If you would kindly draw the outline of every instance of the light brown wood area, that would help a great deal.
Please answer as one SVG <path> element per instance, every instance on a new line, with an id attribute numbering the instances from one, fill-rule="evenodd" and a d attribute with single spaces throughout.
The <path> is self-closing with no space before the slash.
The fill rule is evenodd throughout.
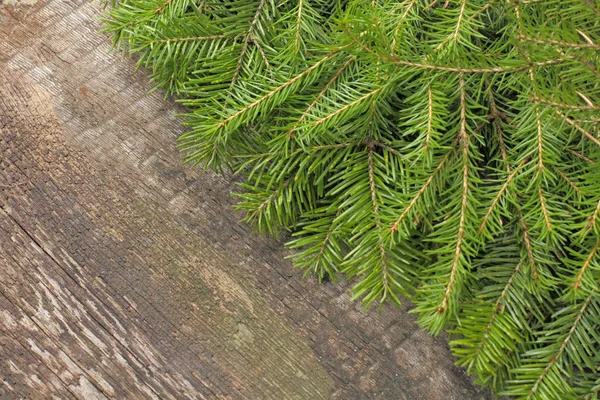
<path id="1" fill-rule="evenodd" d="M 251 228 L 238 222 L 240 215 L 232 211 L 232 180 L 196 169 L 183 168 L 174 140 L 182 132 L 174 115 L 182 111 L 170 101 L 164 102 L 160 93 L 147 94 L 151 87 L 143 73 L 133 74 L 133 63 L 109 52 L 109 38 L 98 34 L 100 6 L 88 0 L 41 0 L 34 5 L 0 6 L 0 399 L 331 399 L 481 399 L 461 370 L 455 368 L 444 338 L 432 339 L 416 327 L 413 317 L 391 306 L 363 312 L 358 304 L 349 301 L 349 284 L 320 285 L 290 267 L 282 242 L 253 233 Z"/>

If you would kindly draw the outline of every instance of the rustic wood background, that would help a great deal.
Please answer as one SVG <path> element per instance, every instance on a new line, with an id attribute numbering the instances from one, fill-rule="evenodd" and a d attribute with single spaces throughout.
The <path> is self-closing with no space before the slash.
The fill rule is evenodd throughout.
<path id="1" fill-rule="evenodd" d="M 134 75 L 134 63 L 110 52 L 108 37 L 99 34 L 101 6 L 89 0 L 0 0 L 0 245 L 0 399 L 207 399 L 479 399 L 484 397 L 454 365 L 444 338 L 434 339 L 418 329 L 412 316 L 391 306 L 364 312 L 358 304 L 349 301 L 348 285 L 319 284 L 290 267 L 282 242 L 254 234 L 232 210 L 232 181 L 198 169 L 183 168 L 174 140 L 182 132 L 174 115 L 183 110 L 154 93 L 143 72 Z"/>

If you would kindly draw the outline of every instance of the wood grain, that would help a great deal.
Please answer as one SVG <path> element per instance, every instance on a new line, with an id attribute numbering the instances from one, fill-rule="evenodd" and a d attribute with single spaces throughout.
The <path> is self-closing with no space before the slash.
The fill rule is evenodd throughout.
<path id="1" fill-rule="evenodd" d="M 366 312 L 349 300 L 348 283 L 319 285 L 291 268 L 281 241 L 255 234 L 232 209 L 233 178 L 182 167 L 174 139 L 182 132 L 175 115 L 184 111 L 151 90 L 144 73 L 133 74 L 133 63 L 109 52 L 109 40 L 98 33 L 101 7 L 86 0 L 48 0 L 29 6 L 0 6 L 0 399 L 213 399 L 478 399 L 483 397 L 454 365 L 444 338 L 433 339 L 417 328 L 412 317 L 392 306 Z"/>

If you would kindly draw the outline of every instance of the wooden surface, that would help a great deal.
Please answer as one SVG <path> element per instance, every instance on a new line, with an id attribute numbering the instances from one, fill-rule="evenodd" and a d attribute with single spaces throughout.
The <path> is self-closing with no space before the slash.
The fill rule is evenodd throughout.
<path id="1" fill-rule="evenodd" d="M 0 8 L 0 399 L 159 399 L 458 399 L 463 400 L 483 398 L 452 361 L 444 338 L 433 339 L 417 328 L 413 317 L 391 306 L 363 312 L 358 304 L 349 302 L 348 285 L 319 285 L 291 268 L 281 241 L 254 234 L 231 209 L 232 181 L 198 169 L 183 168 L 174 143 L 181 130 L 174 115 L 182 110 L 152 93 L 143 73 L 133 74 L 133 63 L 109 52 L 109 40 L 98 33 L 100 6 L 88 0 L 44 0 L 4 3 Z"/>

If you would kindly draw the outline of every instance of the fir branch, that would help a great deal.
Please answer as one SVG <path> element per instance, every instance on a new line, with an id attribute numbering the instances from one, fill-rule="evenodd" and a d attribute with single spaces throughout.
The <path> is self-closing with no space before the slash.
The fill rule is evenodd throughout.
<path id="1" fill-rule="evenodd" d="M 172 0 L 165 0 L 165 2 L 164 3 L 159 5 L 154 11 L 154 14 L 161 14 L 166 7 L 170 4 Z"/>
<path id="2" fill-rule="evenodd" d="M 594 163 L 594 161 L 588 157 L 587 157 L 580 153 L 572 149 L 566 148 L 568 149 L 564 149 L 568 152 L 583 160 L 584 160 L 589 164 L 593 165 Z"/>
<path id="3" fill-rule="evenodd" d="M 231 83 L 231 86 L 235 85 L 237 81 L 243 65 L 244 58 L 247 52 L 249 44 L 254 41 L 253 35 L 253 31 L 259 20 L 260 15 L 263 9 L 265 4 L 265 0 L 259 0 L 256 11 L 252 20 L 249 25 L 247 32 L 244 34 L 244 38 L 242 48 L 233 76 Z"/>
<path id="4" fill-rule="evenodd" d="M 575 289 L 581 288 L 581 284 L 583 277 L 591 263 L 597 251 L 600 246 L 600 239 L 599 239 L 594 246 L 583 264 L 575 280 L 572 285 Z"/>
<path id="5" fill-rule="evenodd" d="M 348 66 L 356 59 L 352 55 L 332 77 L 322 89 L 311 103 L 302 114 L 298 120 L 288 131 L 288 133 L 293 140 L 293 132 L 298 129 L 299 126 L 309 113 L 312 108 L 317 104 L 321 98 L 328 90 L 334 83 Z"/>
<path id="6" fill-rule="evenodd" d="M 381 228 L 382 228 L 380 216 L 375 183 L 375 177 L 373 163 L 373 146 L 368 146 L 368 165 L 369 185 L 371 193 L 371 199 L 375 221 L 375 228 L 378 233 L 380 258 L 381 260 L 381 271 L 383 286 L 385 291 L 384 296 L 392 294 L 389 282 L 389 275 L 387 262 L 387 256 L 381 233 Z"/>
<path id="7" fill-rule="evenodd" d="M 589 217 L 589 221 L 585 228 L 587 232 L 588 231 L 591 230 L 595 225 L 599 215 L 600 215 L 600 200 L 598 200 L 594 213 Z"/>
<path id="8" fill-rule="evenodd" d="M 521 35 L 517 35 L 516 39 L 523 41 L 526 41 L 531 43 L 547 45 L 556 45 L 556 46 L 572 48 L 577 49 L 591 49 L 600 50 L 600 45 L 592 43 L 574 43 L 555 40 L 547 39 L 537 39 Z"/>
<path id="9" fill-rule="evenodd" d="M 239 167 L 235 172 L 237 173 L 241 172 L 249 163 L 256 163 L 261 160 L 272 159 L 276 156 L 281 156 L 288 155 L 291 157 L 303 153 L 311 154 L 319 151 L 339 149 L 346 148 L 350 146 L 356 145 L 356 143 L 347 142 L 343 143 L 340 143 L 324 145 L 317 145 L 309 147 L 298 148 L 290 152 L 286 149 L 282 150 L 240 155 L 237 157 L 249 159 Z"/>
<path id="10" fill-rule="evenodd" d="M 493 6 L 493 4 L 500 0 L 488 0 L 485 5 L 478 10 L 469 17 L 468 22 L 471 22 L 477 19 L 482 14 Z"/>
<path id="11" fill-rule="evenodd" d="M 515 375 L 509 369 L 518 362 L 518 356 L 526 347 L 532 331 L 532 320 L 543 318 L 537 306 L 538 300 L 530 294 L 525 286 L 528 280 L 523 272 L 525 262 L 521 256 L 517 242 L 509 230 L 505 230 L 500 237 L 494 239 L 485 250 L 483 256 L 474 262 L 474 267 L 479 271 L 481 280 L 486 282 L 484 286 L 474 290 L 474 297 L 463 303 L 458 315 L 462 323 L 449 331 L 454 337 L 450 342 L 452 351 L 458 358 L 457 364 L 467 366 L 469 372 L 479 375 L 478 382 L 490 385 L 495 391 L 503 389 L 506 379 L 514 379 Z"/>
<path id="12" fill-rule="evenodd" d="M 373 140 L 369 143 L 376 147 L 378 147 L 387 151 L 392 154 L 393 154 L 399 158 L 397 159 L 404 159 L 405 157 L 404 155 L 397 150 L 392 147 L 388 144 L 375 140 Z"/>
<path id="13" fill-rule="evenodd" d="M 540 184 L 537 189 L 544 220 L 548 232 L 552 232 L 553 230 L 552 224 L 551 224 L 549 215 L 547 207 L 547 201 L 544 195 Z"/>
<path id="14" fill-rule="evenodd" d="M 273 204 L 275 200 L 279 198 L 286 189 L 287 189 L 291 182 L 291 178 L 286 180 L 278 187 L 268 196 L 256 207 L 248 211 L 247 215 L 244 219 L 245 221 L 250 222 L 260 218 L 261 215 Z"/>
<path id="15" fill-rule="evenodd" d="M 410 0 L 410 3 L 396 23 L 396 26 L 391 44 L 391 54 L 395 56 L 395 50 L 397 45 L 396 42 L 401 28 L 405 22 L 406 19 L 408 15 L 416 4 L 417 0 Z M 396 11 L 395 9 L 394 12 Z"/>
<path id="16" fill-rule="evenodd" d="M 442 47 L 449 42 L 457 42 L 463 21 L 467 3 L 467 0 L 462 0 L 458 16 L 456 19 L 456 26 L 451 36 L 450 36 L 443 41 L 434 48 L 434 52 L 438 51 Z"/>
<path id="17" fill-rule="evenodd" d="M 544 155 L 543 134 L 543 130 L 542 121 L 540 115 L 540 109 L 537 105 L 535 108 L 536 119 L 537 137 L 537 149 L 538 157 L 537 170 L 543 172 L 545 167 L 544 164 Z M 529 69 L 530 76 L 535 92 L 535 80 L 533 70 Z M 543 196 L 541 192 L 541 186 L 537 186 L 540 191 L 540 198 L 543 199 Z M 544 201 L 541 202 L 543 208 Z M 545 217 L 546 215 L 545 211 L 544 213 Z"/>
<path id="18" fill-rule="evenodd" d="M 516 72 L 526 70 L 533 68 L 540 68 L 552 65 L 563 63 L 565 59 L 555 59 L 539 62 L 533 62 L 528 65 L 516 66 L 477 68 L 471 68 L 451 67 L 439 65 L 411 62 L 395 58 L 391 58 L 388 60 L 399 65 L 418 68 L 426 70 L 443 71 L 462 73 L 480 73 L 484 74 L 495 73 L 503 73 Z"/>
<path id="19" fill-rule="evenodd" d="M 600 140 L 576 123 L 574 120 L 559 112 L 556 113 L 563 118 L 568 124 L 572 126 L 597 145 L 600 146 Z"/>
<path id="20" fill-rule="evenodd" d="M 581 189 L 558 168 L 555 168 L 555 171 L 560 175 L 562 179 L 566 182 L 580 195 L 584 194 L 583 193 Z"/>
<path id="21" fill-rule="evenodd" d="M 319 119 L 318 119 L 310 124 L 317 126 L 322 124 L 332 119 L 341 113 L 366 100 L 376 95 L 386 88 L 385 84 L 374 89 L 353 101 L 342 106 L 338 108 L 334 111 Z"/>
<path id="22" fill-rule="evenodd" d="M 592 0 L 582 0 L 590 9 L 594 11 L 594 13 L 598 16 L 600 16 L 600 11 L 595 5 Z"/>
<path id="23" fill-rule="evenodd" d="M 548 105 L 559 108 L 571 110 L 599 110 L 600 112 L 600 107 L 589 104 L 585 106 L 577 105 L 572 105 L 563 103 L 559 103 L 535 97 L 531 97 L 530 100 L 537 103 Z"/>
<path id="24" fill-rule="evenodd" d="M 433 0 L 432 2 L 427 5 L 427 6 L 423 8 L 423 11 L 426 11 L 432 8 L 437 4 L 438 0 Z"/>
<path id="25" fill-rule="evenodd" d="M 427 101 L 427 112 L 428 116 L 427 123 L 426 137 L 425 140 L 424 149 L 426 152 L 429 148 L 429 145 L 431 138 L 433 122 L 433 96 L 431 86 L 431 82 L 427 87 L 428 100 Z"/>
<path id="26" fill-rule="evenodd" d="M 389 229 L 390 232 L 398 232 L 401 225 L 406 216 L 408 216 L 417 203 L 422 197 L 428 188 L 432 183 L 436 177 L 442 170 L 444 166 L 453 152 L 453 149 L 447 152 L 431 175 L 427 179 L 415 195 L 404 209 L 400 216 L 392 223 Z"/>
<path id="27" fill-rule="evenodd" d="M 332 51 L 320 60 L 299 74 L 276 87 L 257 99 L 240 110 L 232 114 L 223 120 L 217 123 L 217 126 L 224 127 L 232 121 L 254 108 L 270 99 L 272 97 L 286 89 L 305 77 L 335 55 L 339 51 Z"/>
<path id="28" fill-rule="evenodd" d="M 150 67 L 156 86 L 178 95 L 191 110 L 184 124 L 192 129 L 179 137 L 186 161 L 217 169 L 229 166 L 244 179 L 237 208 L 247 211 L 245 220 L 261 231 L 291 230 L 294 265 L 322 279 L 340 273 L 356 279 L 352 299 L 360 298 L 365 306 L 410 295 L 422 326 L 436 334 L 449 327 L 453 352 L 481 384 L 522 399 L 589 397 L 597 393 L 600 305 L 598 298 L 600 210 L 598 169 L 600 145 L 598 110 L 600 71 L 597 66 L 598 8 L 588 0 L 426 1 L 345 0 L 334 4 L 321 0 L 214 0 L 211 5 L 193 0 L 125 0 L 111 9 L 106 21 L 115 46 L 140 55 L 138 66 Z"/>
<path id="29" fill-rule="evenodd" d="M 302 23 L 303 11 L 304 0 L 298 0 L 298 9 L 296 25 L 296 29 L 294 43 L 294 51 L 298 51 L 300 46 L 301 30 Z"/>
<path id="30" fill-rule="evenodd" d="M 537 281 L 540 277 L 540 273 L 538 271 L 537 263 L 534 256 L 531 241 L 529 234 L 529 228 L 525 222 L 525 218 L 519 206 L 517 210 L 518 217 L 522 232 L 529 263 L 532 270 L 532 274 L 533 278 Z"/>
<path id="31" fill-rule="evenodd" d="M 533 385 L 527 394 L 526 400 L 530 400 L 536 396 L 540 386 L 545 380 L 548 374 L 555 365 L 561 360 L 567 347 L 571 341 L 582 319 L 594 296 L 593 294 L 588 296 L 588 297 L 582 305 L 568 333 L 564 339 L 555 355 L 549 358 L 549 361 L 538 378 Z"/>
<path id="32" fill-rule="evenodd" d="M 488 98 L 491 114 L 492 119 L 493 117 L 493 122 L 496 128 L 496 135 L 497 135 L 502 159 L 504 163 L 508 173 L 510 173 L 510 165 L 508 162 L 508 154 L 506 148 L 502 127 L 500 123 L 500 119 L 506 119 L 506 117 L 497 107 L 495 98 L 493 90 L 489 80 L 487 80 L 488 90 Z"/>
<path id="33" fill-rule="evenodd" d="M 463 158 L 462 189 L 460 207 L 460 216 L 458 224 L 458 231 L 456 239 L 456 245 L 449 278 L 446 287 L 444 297 L 437 312 L 441 314 L 446 312 L 448 304 L 457 275 L 460 261 L 463 251 L 463 241 L 465 238 L 465 228 L 467 209 L 469 190 L 469 152 L 470 138 L 467 131 L 466 108 L 466 95 L 464 78 L 461 75 L 459 84 L 460 96 L 460 122 L 459 135 Z"/>
<path id="34" fill-rule="evenodd" d="M 520 170 L 529 160 L 526 157 L 520 164 L 520 165 L 511 172 L 500 188 L 500 189 L 492 201 L 491 204 L 486 213 L 479 228 L 479 234 L 481 234 L 485 228 L 490 217 L 496 206 L 504 194 L 516 175 Z"/>
<path id="35" fill-rule="evenodd" d="M 519 198 L 516 192 L 513 191 L 513 195 L 517 204 L 514 206 L 517 214 L 517 219 L 523 235 L 523 239 L 527 256 L 532 273 L 533 278 L 537 281 L 540 277 L 537 266 L 537 263 L 534 256 L 531 241 L 529 234 L 529 228 L 526 222 L 519 202 Z M 508 173 L 511 173 L 511 168 L 509 163 L 507 162 L 508 158 L 508 154 L 501 130 L 499 128 L 496 132 L 499 138 L 499 142 L 502 158 L 505 164 L 505 167 Z M 493 115 L 497 116 L 496 120 L 500 114 L 500 113 L 496 106 L 496 104 L 491 90 L 489 96 Z"/>
<path id="36" fill-rule="evenodd" d="M 515 268 L 513 272 L 507 282 L 500 295 L 496 301 L 493 306 L 493 311 L 488 323 L 484 331 L 482 338 L 475 351 L 473 357 L 476 360 L 480 355 L 488 338 L 488 336 L 497 317 L 501 310 L 503 310 L 503 304 L 507 295 L 513 284 L 514 279 L 520 271 L 523 264 L 521 260 Z"/>
<path id="37" fill-rule="evenodd" d="M 480 68 L 476 67 L 472 68 L 464 67 L 454 67 L 434 64 L 420 63 L 403 60 L 396 56 L 392 55 L 388 56 L 384 55 L 377 55 L 383 61 L 394 63 L 403 66 L 416 68 L 424 70 L 442 71 L 460 73 L 488 74 L 495 73 L 502 74 L 527 70 L 531 70 L 536 68 L 540 68 L 563 63 L 567 60 L 563 58 L 551 59 L 539 62 L 530 62 L 524 65 L 512 66 L 506 66 L 486 67 Z M 348 26 L 344 24 L 343 27 L 345 31 L 355 44 L 365 51 L 374 54 L 374 51 L 359 40 L 353 35 Z"/>
<path id="38" fill-rule="evenodd" d="M 266 68 L 271 74 L 271 76 L 273 76 L 273 72 L 271 70 L 271 65 L 267 57 L 263 48 L 259 42 L 257 40 L 253 39 L 252 41 L 255 45 L 259 51 L 260 54 L 262 58 Z"/>
<path id="39" fill-rule="evenodd" d="M 204 36 L 182 37 L 162 39 L 158 40 L 153 40 L 145 43 L 150 46 L 158 44 L 172 44 L 190 41 L 209 41 L 219 39 L 229 39 L 235 37 L 231 35 L 222 34 L 220 35 Z"/>
<path id="40" fill-rule="evenodd" d="M 327 247 L 331 240 L 332 235 L 334 230 L 334 224 L 331 224 L 330 228 L 329 228 L 325 237 L 321 245 L 317 256 L 315 261 L 313 262 L 318 265 L 321 261 L 325 252 L 326 247 Z M 342 210 L 338 210 L 333 219 L 335 220 L 339 215 L 341 211 Z"/>
<path id="41" fill-rule="evenodd" d="M 537 145 L 537 163 L 535 176 L 537 185 L 537 193 L 539 200 L 539 202 L 548 236 L 553 233 L 553 227 L 551 223 L 547 205 L 547 201 L 543 192 L 542 186 L 543 178 L 545 172 L 544 153 L 544 145 L 543 124 L 541 114 L 540 105 L 536 103 L 534 107 L 536 131 L 537 131 L 536 139 Z M 540 98 L 539 92 L 535 76 L 534 68 L 528 68 L 528 75 L 531 86 L 531 90 L 535 98 Z M 524 28 L 518 4 L 514 10 L 518 23 L 518 28 L 521 36 L 524 36 Z M 523 54 L 529 64 L 532 64 L 531 59 L 527 54 Z"/>
<path id="42" fill-rule="evenodd" d="M 341 228 L 336 222 L 342 210 L 338 208 L 334 215 L 330 212 L 328 206 L 323 209 L 319 209 L 312 213 L 302 215 L 303 220 L 299 224 L 299 231 L 294 233 L 293 236 L 298 237 L 285 245 L 294 249 L 302 249 L 298 252 L 291 256 L 294 260 L 294 266 L 306 269 L 305 276 L 312 272 L 321 282 L 326 275 L 335 280 L 342 259 L 340 245 L 338 242 L 338 236 Z"/>

